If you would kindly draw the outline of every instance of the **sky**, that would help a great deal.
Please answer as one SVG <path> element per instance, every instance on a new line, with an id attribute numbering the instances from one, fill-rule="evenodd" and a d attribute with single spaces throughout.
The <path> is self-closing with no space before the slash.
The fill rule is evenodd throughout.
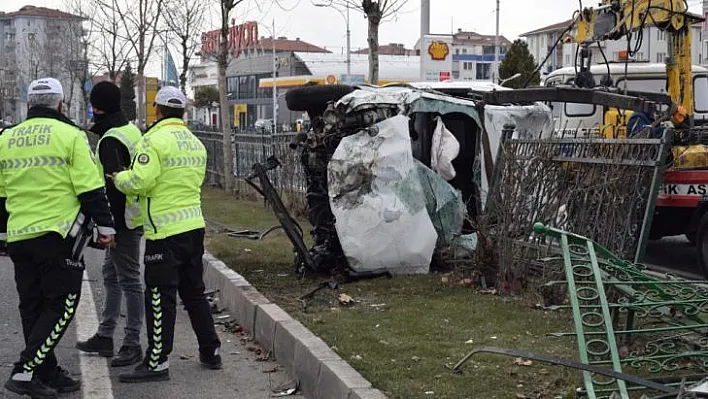
<path id="1" fill-rule="evenodd" d="M 314 2 L 329 3 L 329 0 L 247 0 L 231 13 L 236 22 L 250 20 L 259 22 L 259 35 L 270 36 L 275 23 L 275 35 L 300 39 L 328 49 L 333 52 L 346 52 L 346 28 L 344 16 L 330 7 L 315 7 Z M 578 0 L 500 0 L 500 34 L 512 41 L 525 32 L 569 19 L 578 7 Z M 431 0 L 431 33 L 445 34 L 458 29 L 493 35 L 496 28 L 496 0 Z M 380 28 L 379 44 L 402 43 L 411 49 L 420 35 L 420 0 L 409 0 L 399 14 L 384 23 Z M 361 13 L 352 9 L 350 13 L 351 47 L 355 50 L 367 47 L 367 22 Z M 26 4 L 62 9 L 63 0 L 1 0 L 0 11 L 14 11 Z M 701 14 L 701 0 L 687 0 L 691 11 Z M 203 0 L 211 3 L 215 16 L 219 12 L 217 0 Z M 585 5 L 596 4 L 599 0 L 592 1 L 584 0 Z M 178 52 L 172 51 L 176 59 Z M 218 20 L 214 19 L 214 29 Z"/>

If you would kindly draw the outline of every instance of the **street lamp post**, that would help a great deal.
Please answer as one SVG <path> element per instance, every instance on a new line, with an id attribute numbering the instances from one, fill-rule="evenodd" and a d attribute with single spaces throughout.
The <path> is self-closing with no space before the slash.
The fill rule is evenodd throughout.
<path id="1" fill-rule="evenodd" d="M 315 3 L 314 5 L 317 7 L 329 7 L 334 9 L 338 11 L 342 16 L 345 20 L 346 25 L 347 55 L 346 61 L 347 67 L 347 81 L 343 83 L 351 84 L 351 36 L 350 25 L 349 10 L 349 6 L 347 3 L 346 10 L 346 14 L 331 4 L 327 4 Z"/>

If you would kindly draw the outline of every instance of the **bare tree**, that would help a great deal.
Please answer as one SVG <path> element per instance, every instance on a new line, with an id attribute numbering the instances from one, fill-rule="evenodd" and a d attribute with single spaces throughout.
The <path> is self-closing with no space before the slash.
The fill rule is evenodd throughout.
<path id="1" fill-rule="evenodd" d="M 118 18 L 114 17 L 111 24 L 110 14 L 101 8 L 97 0 L 64 0 L 63 6 L 65 11 L 70 14 L 83 18 L 78 23 L 70 24 L 68 28 L 72 36 L 81 39 L 71 43 L 71 49 L 72 59 L 68 62 L 67 69 L 73 86 L 74 82 L 79 83 L 79 90 L 82 100 L 81 119 L 85 127 L 87 124 L 87 111 L 90 100 L 90 93 L 86 84 L 90 80 L 100 71 L 108 71 L 110 78 L 114 80 L 121 63 L 123 63 L 126 55 L 122 54 L 118 46 L 117 25 L 120 21 Z M 115 49 L 107 50 L 109 45 L 113 45 Z M 71 102 L 74 94 L 72 90 L 69 101 Z M 93 12 L 98 8 L 102 9 L 97 13 Z"/>
<path id="2" fill-rule="evenodd" d="M 222 186 L 226 192 L 232 192 L 235 186 L 233 144 L 231 133 L 232 125 L 228 104 L 226 72 L 231 60 L 239 57 L 241 53 L 241 46 L 240 39 L 236 39 L 235 22 L 235 18 L 231 20 L 231 12 L 247 0 L 215 0 L 219 5 L 220 12 L 219 19 L 219 29 L 201 35 L 202 42 L 201 55 L 202 59 L 216 60 L 218 71 L 218 78 L 217 82 L 219 94 L 220 114 L 223 143 L 223 177 Z M 257 33 L 252 31 L 247 36 L 257 41 Z M 260 9 L 266 1 L 258 0 L 255 5 Z M 248 9 L 240 13 L 241 18 L 248 14 Z M 234 39 L 234 48 L 230 48 L 230 39 Z"/>
<path id="3" fill-rule="evenodd" d="M 92 62 L 97 69 L 105 70 L 108 74 L 110 80 L 115 83 L 119 73 L 122 70 L 129 59 L 131 49 L 130 42 L 126 39 L 125 26 L 122 21 L 119 11 L 117 0 L 88 0 L 88 5 L 92 10 L 90 31 L 92 35 L 89 43 Z M 67 0 L 81 4 L 86 2 L 80 0 Z"/>
<path id="4" fill-rule="evenodd" d="M 217 56 L 219 97 L 223 143 L 224 177 L 223 186 L 225 191 L 232 192 L 235 186 L 233 149 L 230 114 L 228 109 L 226 71 L 230 60 L 229 53 L 229 30 L 230 14 L 237 6 L 246 0 L 219 0 L 221 13 L 220 16 L 220 31 L 218 51 Z"/>
<path id="5" fill-rule="evenodd" d="M 178 37 L 182 58 L 182 65 L 181 72 L 179 77 L 181 90 L 186 96 L 186 90 L 187 76 L 191 60 L 200 46 L 199 35 L 205 26 L 206 6 L 203 1 L 197 0 L 193 0 L 188 2 L 178 1 L 167 4 L 165 8 L 165 21 L 169 32 Z"/>
<path id="6" fill-rule="evenodd" d="M 139 123 L 147 123 L 145 106 L 146 100 L 146 84 L 144 74 L 154 47 L 155 41 L 160 36 L 160 22 L 165 3 L 165 0 L 122 0 L 126 2 L 114 0 L 114 7 L 120 18 L 127 34 L 125 38 L 130 44 L 136 58 L 136 64 L 138 84 L 138 117 Z"/>
<path id="7" fill-rule="evenodd" d="M 377 84 L 379 73 L 379 28 L 381 24 L 397 14 L 404 7 L 408 0 L 329 0 L 330 6 L 346 7 L 357 10 L 363 13 L 368 21 L 368 27 L 367 40 L 369 48 L 369 80 L 370 84 Z"/>

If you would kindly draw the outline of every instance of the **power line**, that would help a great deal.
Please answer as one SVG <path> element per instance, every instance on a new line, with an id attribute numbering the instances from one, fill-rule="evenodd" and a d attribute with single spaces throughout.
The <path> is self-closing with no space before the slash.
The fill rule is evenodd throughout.
<path id="1" fill-rule="evenodd" d="M 295 4 L 292 8 L 287 8 L 282 5 L 279 0 L 274 0 L 275 4 L 282 10 L 286 12 L 290 12 L 295 10 L 300 4 L 302 0 L 297 0 Z"/>

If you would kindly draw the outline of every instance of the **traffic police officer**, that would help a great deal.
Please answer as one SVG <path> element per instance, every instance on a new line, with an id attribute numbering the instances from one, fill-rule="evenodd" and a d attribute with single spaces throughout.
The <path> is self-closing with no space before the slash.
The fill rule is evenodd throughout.
<path id="1" fill-rule="evenodd" d="M 144 260 L 146 289 L 145 294 L 146 326 L 148 345 L 144 361 L 131 373 L 119 376 L 121 382 L 140 382 L 166 380 L 170 378 L 168 356 L 172 351 L 176 313 L 176 295 L 178 291 L 190 318 L 199 345 L 200 361 L 206 368 L 221 369 L 220 341 L 216 333 L 209 304 L 204 294 L 203 269 L 204 236 L 205 226 L 201 208 L 201 188 L 206 172 L 206 149 L 185 125 L 183 118 L 187 100 L 178 88 L 166 86 L 157 93 L 156 101 L 158 121 L 149 128 L 140 142 L 130 170 L 114 175 L 115 187 L 128 195 L 139 195 L 146 240 Z"/>
<path id="2" fill-rule="evenodd" d="M 140 244 L 142 236 L 142 220 L 137 196 L 127 196 L 116 189 L 111 180 L 107 178 L 106 189 L 116 227 L 116 247 L 106 251 L 104 263 L 102 268 L 105 290 L 105 296 L 103 316 L 96 333 L 86 341 L 77 342 L 76 347 L 83 351 L 109 357 L 114 355 L 113 335 L 121 312 L 121 297 L 125 297 L 126 312 L 124 340 L 118 354 L 111 362 L 111 366 L 125 366 L 139 362 L 142 358 L 142 350 L 140 344 L 140 331 L 142 326 L 144 303 L 140 267 Z M 111 82 L 100 82 L 93 87 L 90 96 L 96 122 L 90 130 L 100 137 L 96 151 L 97 164 L 100 178 L 129 168 L 134 154 L 135 146 L 142 136 L 140 130 L 128 121 L 120 106 L 121 100 L 120 89 Z"/>
<path id="3" fill-rule="evenodd" d="M 111 245 L 115 231 L 103 183 L 96 172 L 96 168 L 86 135 L 62 113 L 63 88 L 55 78 L 44 78 L 32 82 L 28 89 L 28 116 L 25 121 L 6 131 L 0 137 L 0 235 L 7 240 L 9 254 L 14 266 L 25 345 L 4 387 L 10 391 L 35 397 L 56 397 L 57 392 L 70 392 L 80 389 L 80 382 L 69 377 L 68 373 L 57 365 L 54 349 L 72 321 L 79 299 L 84 270 L 82 258 L 71 249 L 81 227 L 81 221 L 90 218 L 98 225 L 99 242 L 107 246 Z"/>

